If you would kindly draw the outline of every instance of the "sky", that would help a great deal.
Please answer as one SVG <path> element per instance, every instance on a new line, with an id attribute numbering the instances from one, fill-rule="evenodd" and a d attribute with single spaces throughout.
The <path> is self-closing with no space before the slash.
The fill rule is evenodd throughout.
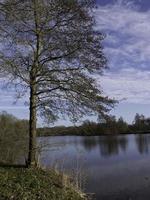
<path id="1" fill-rule="evenodd" d="M 103 76 L 97 78 L 98 84 L 102 86 L 105 95 L 107 95 L 112 98 L 119 100 L 119 104 L 111 112 L 112 115 L 116 115 L 116 117 L 122 116 L 127 122 L 132 123 L 134 117 L 136 113 L 144 114 L 145 116 L 150 117 L 150 0 L 97 0 L 97 9 L 95 10 L 96 28 L 105 34 L 106 38 L 103 42 L 104 52 L 108 61 L 108 65 L 109 69 L 105 71 Z M 4 110 L 15 115 L 19 118 L 28 118 L 28 108 L 24 104 L 24 100 L 21 100 L 14 104 L 14 92 L 8 89 L 0 90 L 0 111 Z M 69 125 L 69 122 L 61 120 L 56 124 Z M 0 80 L 0 86 L 3 87 L 3 80 Z M 38 124 L 42 124 L 40 120 Z"/>
<path id="2" fill-rule="evenodd" d="M 97 25 L 97 29 L 101 31 L 107 35 L 104 42 L 103 41 L 104 51 L 108 61 L 109 70 L 104 73 L 104 76 L 99 78 L 99 82 L 101 82 L 104 92 L 110 96 L 120 100 L 119 105 L 111 112 L 118 117 L 123 116 L 127 122 L 132 122 L 135 113 L 142 113 L 146 116 L 150 116 L 150 20 L 150 1 L 148 0 L 97 0 L 98 8 L 95 12 L 95 14 Z"/>

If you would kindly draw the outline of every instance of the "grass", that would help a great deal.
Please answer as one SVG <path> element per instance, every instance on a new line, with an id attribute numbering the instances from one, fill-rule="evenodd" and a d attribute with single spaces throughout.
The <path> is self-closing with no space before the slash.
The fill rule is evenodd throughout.
<path id="1" fill-rule="evenodd" d="M 36 168 L 29 168 L 31 169 L 23 168 L 22 168 L 0 167 L 0 200 L 81 200 L 85 199 L 81 196 L 81 194 L 76 191 L 71 184 L 66 184 L 64 185 L 62 180 L 62 176 L 56 173 L 55 171 L 51 170 L 44 170 Z"/>

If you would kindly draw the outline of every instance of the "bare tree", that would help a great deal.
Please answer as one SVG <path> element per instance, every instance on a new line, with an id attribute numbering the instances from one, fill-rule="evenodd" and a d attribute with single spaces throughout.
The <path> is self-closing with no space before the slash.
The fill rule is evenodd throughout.
<path id="1" fill-rule="evenodd" d="M 67 115 L 72 119 L 79 119 L 81 116 L 96 113 L 103 116 L 108 112 L 109 108 L 113 105 L 114 101 L 102 95 L 102 91 L 97 87 L 95 79 L 95 74 L 101 74 L 106 65 L 106 59 L 100 42 L 104 39 L 104 35 L 95 30 L 95 23 L 92 11 L 95 4 L 92 0 L 34 0 L 3 0 L 0 5 L 1 12 L 0 17 L 0 64 L 1 72 L 11 80 L 15 82 L 22 95 L 30 90 L 30 106 L 29 151 L 28 162 L 30 166 L 35 165 L 36 143 L 36 120 L 38 112 L 43 117 L 50 121 L 54 121 L 63 115 Z"/>

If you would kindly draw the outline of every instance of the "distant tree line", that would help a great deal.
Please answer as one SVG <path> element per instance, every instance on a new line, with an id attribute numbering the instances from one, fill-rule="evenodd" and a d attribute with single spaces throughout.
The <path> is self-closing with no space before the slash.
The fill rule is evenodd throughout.
<path id="1" fill-rule="evenodd" d="M 67 127 L 63 126 L 51 127 L 52 128 L 47 127 L 41 128 L 38 129 L 38 136 L 58 135 L 112 135 L 117 134 L 136 133 L 146 133 L 150 132 L 150 118 L 146 118 L 145 116 L 141 114 L 141 115 L 137 113 L 135 116 L 133 121 L 132 124 L 128 124 L 121 116 L 118 120 L 115 116 L 110 116 L 108 120 L 104 122 L 105 121 L 97 123 L 92 121 L 87 120 L 81 125 L 76 127 L 74 126 Z"/>
<path id="2" fill-rule="evenodd" d="M 137 113 L 134 118 L 132 124 L 128 124 L 122 117 L 116 119 L 116 117 L 111 115 L 107 121 L 102 121 L 98 123 L 91 121 L 87 120 L 83 122 L 80 126 L 70 126 L 68 127 L 64 126 L 44 127 L 38 128 L 38 136 L 60 135 L 100 135 L 109 134 L 107 135 L 130 133 L 142 133 L 150 132 L 150 118 L 148 118 L 141 114 L 141 115 Z M 6 146 L 9 144 L 14 143 L 13 145 L 20 145 L 25 146 L 27 145 L 23 145 L 28 139 L 28 131 L 29 121 L 27 120 L 21 120 L 6 112 L 2 112 L 0 115 L 0 149 L 3 149 L 3 145 Z M 12 145 L 8 145 L 11 148 L 10 155 L 12 151 Z M 9 150 L 9 148 L 7 148 L 7 153 Z M 5 151 L 0 151 L 3 152 Z"/>
<path id="3" fill-rule="evenodd" d="M 102 121 L 98 123 L 90 121 L 86 121 L 81 125 L 76 127 L 76 126 L 65 127 L 65 126 L 46 127 L 38 128 L 37 130 L 38 136 L 64 135 L 90 135 L 88 136 L 97 135 L 109 135 L 108 142 L 112 139 L 115 140 L 115 138 L 110 137 L 117 134 L 136 133 L 150 133 L 150 118 L 146 118 L 144 115 L 136 114 L 132 123 L 133 124 L 129 124 L 121 117 L 117 120 L 115 116 L 111 116 L 107 121 Z M 1 151 L 0 158 L 0 165 L 3 164 L 13 163 L 14 164 L 25 164 L 28 156 L 28 134 L 29 120 L 21 120 L 6 112 L 1 112 L 0 115 L 0 153 Z M 143 143 L 145 147 L 145 141 L 141 135 L 137 135 L 140 137 L 137 141 L 140 147 L 143 148 Z M 88 141 L 86 137 L 83 139 L 88 146 Z M 121 144 L 123 142 L 121 139 Z"/>

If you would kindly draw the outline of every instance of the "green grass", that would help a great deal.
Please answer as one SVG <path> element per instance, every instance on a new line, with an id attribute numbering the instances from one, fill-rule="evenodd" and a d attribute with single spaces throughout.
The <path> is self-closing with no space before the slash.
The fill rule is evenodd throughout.
<path id="1" fill-rule="evenodd" d="M 34 168 L 36 169 L 18 168 L 14 168 L 0 167 L 0 200 L 83 200 L 83 199 L 79 193 L 77 193 L 71 185 L 65 186 L 63 185 L 61 176 L 56 173 L 52 170 L 45 171 L 45 170 Z"/>

